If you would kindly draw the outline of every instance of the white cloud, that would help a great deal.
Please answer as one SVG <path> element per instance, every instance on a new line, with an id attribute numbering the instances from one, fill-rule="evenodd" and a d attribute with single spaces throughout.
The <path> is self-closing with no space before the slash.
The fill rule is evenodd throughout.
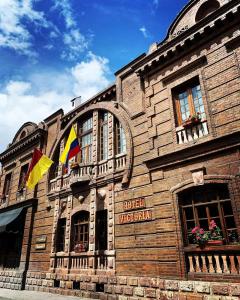
<path id="1" fill-rule="evenodd" d="M 90 38 L 87 38 L 79 31 L 77 23 L 74 18 L 72 8 L 70 4 L 69 0 L 54 0 L 55 2 L 55 8 L 59 10 L 64 19 L 65 23 L 66 30 L 63 34 L 63 42 L 67 48 L 68 49 L 64 50 L 61 56 L 62 58 L 70 60 L 75 60 L 79 57 L 79 53 L 80 53 L 88 49 Z"/>
<path id="2" fill-rule="evenodd" d="M 107 77 L 110 72 L 108 65 L 109 62 L 108 59 L 97 56 L 90 52 L 89 52 L 87 60 L 80 63 L 73 67 L 71 71 L 72 76 L 75 80 L 74 87 L 74 91 L 75 95 L 82 96 L 82 99 L 87 99 L 89 98 L 98 92 L 104 87 L 106 87 L 110 83 Z"/>
<path id="3" fill-rule="evenodd" d="M 33 48 L 32 41 L 33 37 L 27 28 L 23 23 L 23 19 L 25 21 L 31 22 L 32 26 L 39 27 L 49 27 L 50 23 L 45 19 L 43 12 L 35 11 L 33 8 L 33 0 L 0 0 L 0 47 L 10 48 L 22 54 L 33 57 L 37 56 L 36 52 Z"/>
<path id="4" fill-rule="evenodd" d="M 143 27 L 139 28 L 140 32 L 142 32 L 143 36 L 146 38 L 150 37 L 150 34 L 149 33 L 145 27 L 146 26 L 141 26 Z"/>
<path id="5" fill-rule="evenodd" d="M 108 59 L 89 53 L 87 59 L 77 64 L 70 70 L 66 70 L 60 74 L 48 72 L 32 75 L 28 81 L 9 81 L 6 85 L 0 92 L 0 152 L 2 152 L 11 141 L 15 134 L 22 124 L 28 121 L 32 121 L 37 123 L 41 121 L 59 108 L 63 108 L 66 113 L 71 107 L 70 101 L 73 97 L 82 96 L 82 100 L 86 100 L 110 84 L 108 77 L 109 73 Z"/>
<path id="6" fill-rule="evenodd" d="M 159 0 L 153 0 L 153 5 L 157 8 L 159 4 Z"/>

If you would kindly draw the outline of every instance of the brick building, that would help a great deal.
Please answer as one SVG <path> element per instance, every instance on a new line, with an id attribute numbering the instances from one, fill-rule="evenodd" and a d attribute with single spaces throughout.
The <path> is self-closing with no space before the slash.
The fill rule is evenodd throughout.
<path id="1" fill-rule="evenodd" d="M 113 300 L 132 300 L 140 298 L 185 299 L 218 299 L 222 296 L 230 296 L 225 299 L 237 299 L 240 294 L 240 214 L 240 151 L 240 68 L 240 3 L 236 0 L 191 0 L 183 9 L 170 27 L 166 39 L 160 43 L 151 45 L 148 53 L 140 56 L 117 72 L 114 84 L 65 115 L 61 109 L 38 124 L 26 123 L 19 129 L 10 145 L 0 156 L 3 169 L 1 180 L 0 221 L 0 287 L 47 291 Z M 34 147 L 39 148 L 54 161 L 54 165 L 33 191 L 26 190 L 24 180 Z M 64 168 L 58 161 L 72 125 L 75 127 L 82 150 L 70 163 L 68 168 Z M 212 220 L 220 229 L 217 240 L 198 245 L 191 232 L 195 225 L 207 231 Z"/>

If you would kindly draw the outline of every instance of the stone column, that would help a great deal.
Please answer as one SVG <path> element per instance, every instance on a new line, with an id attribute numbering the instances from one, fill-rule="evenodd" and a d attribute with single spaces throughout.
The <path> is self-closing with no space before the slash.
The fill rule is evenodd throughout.
<path id="1" fill-rule="evenodd" d="M 72 222 L 71 213 L 73 206 L 73 196 L 71 195 L 69 195 L 67 199 L 66 216 L 66 224 L 65 241 L 65 253 L 69 254 L 67 255 L 69 256 L 65 258 L 64 263 L 64 267 L 68 268 L 69 271 L 70 267 L 70 261 L 71 243 L 71 232 Z"/>
<path id="2" fill-rule="evenodd" d="M 96 178 L 98 169 L 97 171 L 98 152 L 99 151 L 98 144 L 98 136 L 99 128 L 98 111 L 94 111 L 93 114 L 93 121 L 92 138 L 92 161 L 94 165 L 93 173 L 95 178 Z"/>
<path id="3" fill-rule="evenodd" d="M 55 265 L 55 255 L 56 241 L 57 229 L 59 216 L 60 204 L 60 199 L 58 198 L 56 199 L 55 200 L 54 212 L 53 219 L 53 225 L 52 238 L 50 260 L 50 271 L 54 271 Z"/>
<path id="4" fill-rule="evenodd" d="M 95 266 L 93 255 L 95 251 L 96 248 L 95 243 L 95 221 L 96 209 L 96 205 L 97 193 L 96 188 L 92 188 L 90 192 L 90 212 L 89 231 L 89 251 L 92 255 L 92 256 L 89 260 L 89 268 L 92 268 L 92 270 Z"/>
<path id="5" fill-rule="evenodd" d="M 111 270 L 115 270 L 115 263 L 114 236 L 114 185 L 115 184 L 111 183 L 109 184 L 108 185 L 108 269 Z"/>
<path id="6" fill-rule="evenodd" d="M 108 113 L 108 172 L 111 173 L 114 171 L 114 157 L 113 159 L 114 153 L 114 116 L 110 113 Z"/>

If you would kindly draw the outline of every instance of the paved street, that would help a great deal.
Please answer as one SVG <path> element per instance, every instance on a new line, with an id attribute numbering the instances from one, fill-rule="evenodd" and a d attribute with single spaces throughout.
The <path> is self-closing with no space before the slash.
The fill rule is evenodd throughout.
<path id="1" fill-rule="evenodd" d="M 28 291 L 19 291 L 15 290 L 3 289 L 0 288 L 0 300 L 43 300 L 47 299 L 52 300 L 79 300 L 79 299 L 84 300 L 88 300 L 90 299 L 78 298 L 80 297 L 66 296 L 42 292 Z"/>

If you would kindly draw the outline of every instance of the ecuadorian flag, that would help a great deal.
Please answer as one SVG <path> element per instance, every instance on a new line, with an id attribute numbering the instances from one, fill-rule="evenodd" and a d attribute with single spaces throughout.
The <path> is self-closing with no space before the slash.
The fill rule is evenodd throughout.
<path id="1" fill-rule="evenodd" d="M 35 186 L 46 172 L 47 172 L 52 164 L 54 162 L 45 155 L 38 149 L 35 148 L 33 154 L 31 162 L 29 167 L 28 172 L 26 176 L 26 186 L 30 189 L 34 189 Z"/>
<path id="2" fill-rule="evenodd" d="M 80 152 L 80 148 L 76 134 L 73 126 L 72 126 L 67 142 L 63 151 L 60 158 L 60 162 L 63 164 L 67 165 L 69 160 L 70 159 L 76 155 L 77 155 L 78 152 Z"/>

